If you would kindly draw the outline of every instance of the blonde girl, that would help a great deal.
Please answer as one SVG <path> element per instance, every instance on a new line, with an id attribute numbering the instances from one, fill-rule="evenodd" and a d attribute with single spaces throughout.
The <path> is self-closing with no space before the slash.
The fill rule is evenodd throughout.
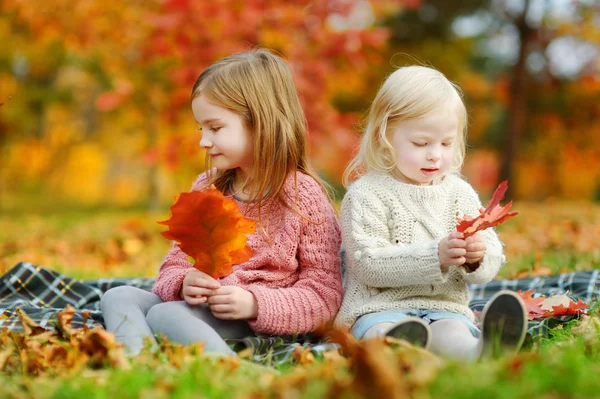
<path id="1" fill-rule="evenodd" d="M 525 309 L 519 297 L 512 292 L 502 292 L 495 296 L 484 311 L 482 332 L 475 326 L 473 313 L 468 307 L 470 298 L 467 283 L 486 283 L 493 279 L 504 261 L 502 245 L 494 231 L 489 229 L 465 239 L 456 230 L 457 216 L 469 215 L 476 216 L 481 206 L 477 193 L 459 174 L 465 156 L 467 115 L 458 87 L 437 70 L 421 66 L 410 66 L 397 69 L 384 82 L 372 104 L 358 154 L 346 170 L 345 181 L 358 177 L 349 187 L 341 207 L 340 217 L 346 260 L 343 303 L 335 321 L 337 326 L 349 328 L 357 338 L 367 338 L 379 335 L 390 335 L 422 345 L 441 355 L 473 360 L 482 355 L 494 354 L 504 349 L 518 349 L 523 342 L 527 323 Z"/>
<path id="2" fill-rule="evenodd" d="M 145 337 L 154 342 L 154 334 L 162 334 L 172 341 L 184 344 L 204 341 L 206 351 L 229 355 L 234 354 L 223 339 L 244 337 L 256 334 L 290 335 L 309 332 L 334 318 L 341 304 L 341 282 L 339 252 L 341 237 L 334 209 L 323 185 L 307 161 L 307 127 L 290 69 L 280 57 L 266 50 L 259 49 L 231 55 L 209 66 L 199 77 L 193 87 L 191 98 L 192 113 L 203 133 L 199 144 L 206 152 L 208 168 L 192 185 L 192 191 L 203 190 L 213 184 L 226 196 L 232 197 L 245 215 L 258 221 L 259 229 L 247 238 L 254 255 L 249 261 L 235 266 L 232 275 L 216 280 L 194 268 L 175 243 L 161 265 L 152 293 L 130 287 L 118 287 L 110 290 L 102 297 L 102 308 L 107 329 L 134 354 L 140 351 Z"/>

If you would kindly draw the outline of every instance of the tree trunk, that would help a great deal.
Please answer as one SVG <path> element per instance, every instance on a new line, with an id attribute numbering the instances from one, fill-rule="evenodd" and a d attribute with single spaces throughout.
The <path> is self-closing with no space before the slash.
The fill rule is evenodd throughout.
<path id="1" fill-rule="evenodd" d="M 509 94 L 507 133 L 506 137 L 504 141 L 503 162 L 501 170 L 501 180 L 505 180 L 514 181 L 515 172 L 514 167 L 515 162 L 518 158 L 518 149 L 520 140 L 526 126 L 527 108 L 527 87 L 528 73 L 526 67 L 526 60 L 529 53 L 530 45 L 534 39 L 534 35 L 535 31 L 529 27 L 526 21 L 526 16 L 530 1 L 526 1 L 523 13 L 514 22 L 519 34 L 520 43 L 518 59 L 513 71 Z M 511 199 L 511 184 L 508 185 L 507 197 Z"/>

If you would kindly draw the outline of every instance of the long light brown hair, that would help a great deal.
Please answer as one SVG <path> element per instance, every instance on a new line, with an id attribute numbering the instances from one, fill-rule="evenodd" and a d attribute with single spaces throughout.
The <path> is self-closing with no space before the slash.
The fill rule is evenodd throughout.
<path id="1" fill-rule="evenodd" d="M 252 173 L 244 185 L 250 188 L 250 204 L 258 207 L 259 219 L 261 206 L 265 200 L 274 199 L 289 209 L 297 211 L 297 207 L 286 196 L 284 188 L 286 179 L 291 175 L 295 178 L 295 172 L 299 171 L 314 178 L 321 186 L 325 194 L 329 196 L 324 184 L 310 165 L 308 159 L 306 119 L 300 103 L 290 68 L 282 58 L 265 49 L 253 49 L 226 57 L 210 65 L 197 79 L 192 89 L 191 100 L 203 95 L 212 103 L 234 112 L 240 116 L 254 143 Z M 210 158 L 207 154 L 206 164 L 209 175 L 207 185 L 214 184 L 218 190 L 224 193 L 231 187 L 236 176 L 236 169 L 213 171 Z M 296 199 L 298 186 L 295 180 Z"/>

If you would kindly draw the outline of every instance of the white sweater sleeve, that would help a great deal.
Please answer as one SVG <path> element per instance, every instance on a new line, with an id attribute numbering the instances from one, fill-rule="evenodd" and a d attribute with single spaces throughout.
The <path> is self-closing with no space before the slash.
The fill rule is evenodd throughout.
<path id="1" fill-rule="evenodd" d="M 351 192 L 346 195 L 342 204 L 340 215 L 342 223 L 342 233 L 347 256 L 348 273 L 367 286 L 382 288 L 429 284 L 440 284 L 446 281 L 448 273 L 442 273 L 438 253 L 438 240 L 433 240 L 406 245 L 391 243 L 385 206 L 374 196 L 362 196 L 355 192 Z"/>
<path id="2" fill-rule="evenodd" d="M 464 278 L 467 283 L 484 284 L 494 279 L 500 268 L 505 263 L 505 258 L 503 251 L 502 245 L 493 227 L 477 233 L 483 237 L 486 247 L 486 252 L 478 268 L 473 272 L 467 272 L 464 268 L 460 268 Z M 461 210 L 464 210 L 464 214 L 467 214 L 473 217 L 477 216 L 482 205 L 477 194 L 470 185 L 467 185 L 468 189 L 459 199 L 459 206 Z"/>

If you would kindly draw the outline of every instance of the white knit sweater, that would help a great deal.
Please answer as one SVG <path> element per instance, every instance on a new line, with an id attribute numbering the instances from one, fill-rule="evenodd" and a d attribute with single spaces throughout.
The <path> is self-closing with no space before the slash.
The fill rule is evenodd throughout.
<path id="1" fill-rule="evenodd" d="M 469 184 L 456 175 L 448 175 L 437 185 L 421 186 L 399 182 L 387 173 L 369 172 L 350 186 L 343 200 L 340 215 L 346 270 L 343 281 L 344 295 L 342 305 L 334 323 L 339 327 L 351 327 L 357 318 L 365 314 L 393 309 L 422 309 L 447 311 L 462 314 L 473 320 L 474 316 L 468 306 L 470 298 L 466 283 L 486 283 L 493 279 L 504 262 L 502 245 L 493 229 L 480 232 L 486 244 L 486 253 L 478 269 L 469 273 L 462 267 L 450 267 L 447 272 L 442 273 L 438 253 L 438 242 L 456 229 L 457 216 L 469 215 L 478 216 L 481 203 L 476 192 Z"/>

